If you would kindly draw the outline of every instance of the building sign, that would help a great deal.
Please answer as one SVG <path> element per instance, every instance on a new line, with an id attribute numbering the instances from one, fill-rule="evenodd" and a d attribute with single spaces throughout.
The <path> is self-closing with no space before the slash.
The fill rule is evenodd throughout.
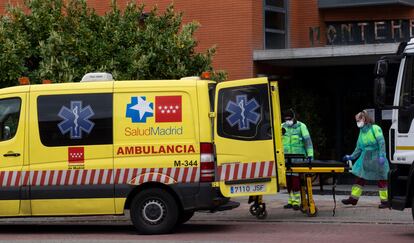
<path id="1" fill-rule="evenodd" d="M 327 45 L 347 45 L 364 44 L 387 43 L 392 43 L 396 42 L 407 41 L 414 36 L 414 19 L 405 19 L 403 20 L 393 20 L 371 21 L 345 22 L 326 22 L 326 39 Z M 310 28 L 309 36 L 312 46 L 316 42 L 320 42 L 320 28 L 316 27 L 317 28 Z"/>

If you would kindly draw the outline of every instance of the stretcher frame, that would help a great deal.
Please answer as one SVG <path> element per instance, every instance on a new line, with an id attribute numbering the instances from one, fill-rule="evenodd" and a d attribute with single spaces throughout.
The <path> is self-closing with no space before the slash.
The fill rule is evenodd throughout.
<path id="1" fill-rule="evenodd" d="M 288 154 L 290 155 L 285 155 L 286 163 L 286 173 L 295 173 L 299 175 L 300 181 L 300 194 L 301 200 L 300 211 L 310 217 L 317 217 L 318 209 L 313 198 L 313 192 L 312 177 L 313 175 L 330 174 L 333 176 L 333 196 L 334 202 L 333 217 L 335 214 L 336 206 L 335 191 L 337 174 L 347 173 L 349 170 L 348 164 L 336 161 L 328 160 L 330 161 L 318 160 L 308 160 L 302 155 Z M 250 196 L 248 203 L 253 203 L 250 208 L 250 213 L 260 219 L 264 219 L 267 215 L 266 207 L 262 196 Z"/>
<path id="2" fill-rule="evenodd" d="M 295 173 L 299 174 L 300 182 L 300 187 L 301 203 L 300 207 L 301 211 L 311 217 L 317 216 L 318 209 L 317 208 L 315 202 L 313 198 L 313 194 L 312 175 L 317 174 L 333 174 L 333 190 L 335 189 L 336 183 L 336 174 L 344 173 L 347 172 L 346 166 L 344 163 L 344 167 L 305 167 L 301 166 L 295 167 L 294 165 L 287 169 L 287 173 Z M 334 200 L 335 202 L 335 191 L 333 191 Z M 335 213 L 335 207 L 334 209 L 334 215 Z"/>

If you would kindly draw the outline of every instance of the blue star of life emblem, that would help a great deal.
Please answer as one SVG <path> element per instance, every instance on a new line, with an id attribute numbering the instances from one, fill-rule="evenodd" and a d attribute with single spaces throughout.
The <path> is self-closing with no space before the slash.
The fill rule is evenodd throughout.
<path id="1" fill-rule="evenodd" d="M 142 96 L 138 97 L 131 97 L 131 103 L 127 105 L 126 113 L 126 117 L 127 117 L 131 118 L 133 123 L 145 123 L 148 117 L 153 117 L 154 112 L 153 109 L 154 104 L 151 102 L 147 101 L 145 96 Z"/>
<path id="2" fill-rule="evenodd" d="M 231 127 L 238 125 L 238 130 L 250 130 L 250 124 L 256 125 L 259 121 L 261 117 L 261 114 L 255 111 L 260 107 L 255 98 L 248 100 L 246 95 L 236 95 L 236 103 L 230 100 L 227 104 L 225 110 L 231 113 L 226 119 L 228 123 L 229 123 Z"/>
<path id="3" fill-rule="evenodd" d="M 88 119 L 94 115 L 94 112 L 90 106 L 82 107 L 82 101 L 71 101 L 71 105 L 69 109 L 65 106 L 62 106 L 58 114 L 59 117 L 63 119 L 58 125 L 59 128 L 62 134 L 66 134 L 66 133 L 70 132 L 70 139 L 82 139 L 82 133 L 85 132 L 88 134 L 93 130 L 94 123 Z"/>

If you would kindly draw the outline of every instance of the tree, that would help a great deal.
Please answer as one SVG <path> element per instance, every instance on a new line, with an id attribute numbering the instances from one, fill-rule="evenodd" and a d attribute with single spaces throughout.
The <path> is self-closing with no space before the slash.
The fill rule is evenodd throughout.
<path id="1" fill-rule="evenodd" d="M 100 16 L 92 9 L 88 7 L 85 0 L 26 0 L 23 7 L 9 7 L 5 15 L 0 17 L 0 87 L 15 85 L 19 76 L 28 76 L 32 82 L 38 83 L 47 78 L 56 82 L 68 82 L 79 81 L 85 73 L 103 71 L 112 73 L 116 80 L 147 79 L 174 79 L 186 76 L 200 75 L 204 71 L 214 71 L 212 67 L 212 59 L 215 53 L 215 47 L 210 48 L 203 53 L 196 53 L 197 41 L 192 37 L 200 24 L 194 22 L 182 24 L 182 13 L 176 13 L 172 4 L 161 14 L 155 6 L 150 12 L 144 13 L 144 4 L 129 3 L 123 11 L 118 8 L 117 3 L 113 0 L 111 9 L 104 15 Z M 226 76 L 224 72 L 217 72 L 212 76 L 223 80 Z"/>

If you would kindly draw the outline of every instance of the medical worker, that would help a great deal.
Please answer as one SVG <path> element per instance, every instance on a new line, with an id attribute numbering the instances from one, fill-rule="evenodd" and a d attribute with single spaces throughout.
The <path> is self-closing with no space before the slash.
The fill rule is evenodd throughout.
<path id="1" fill-rule="evenodd" d="M 298 154 L 302 155 L 307 159 L 312 161 L 314 154 L 313 147 L 310 135 L 306 125 L 299 121 L 297 121 L 295 113 L 293 109 L 291 109 L 284 112 L 283 115 L 284 123 L 282 123 L 282 129 L 284 129 L 284 133 L 282 137 L 283 141 L 284 151 L 285 155 L 288 154 Z M 288 203 L 283 208 L 292 208 L 295 210 L 300 210 L 300 181 L 298 173 L 287 173 L 287 188 L 289 195 Z M 303 162 L 303 159 L 300 161 Z"/>
<path id="2" fill-rule="evenodd" d="M 388 208 L 387 176 L 389 171 L 389 164 L 386 157 L 385 142 L 382 130 L 378 125 L 373 124 L 373 119 L 369 116 L 365 110 L 358 113 L 355 117 L 357 126 L 360 130 L 355 151 L 350 155 L 344 156 L 343 160 L 345 161 L 357 159 L 352 169 L 352 173 L 357 177 L 356 181 L 352 188 L 350 198 L 342 200 L 342 203 L 346 205 L 356 205 L 362 193 L 364 185 L 366 184 L 366 180 L 376 180 L 379 188 L 379 195 L 381 203 L 380 203 L 379 208 Z"/>

